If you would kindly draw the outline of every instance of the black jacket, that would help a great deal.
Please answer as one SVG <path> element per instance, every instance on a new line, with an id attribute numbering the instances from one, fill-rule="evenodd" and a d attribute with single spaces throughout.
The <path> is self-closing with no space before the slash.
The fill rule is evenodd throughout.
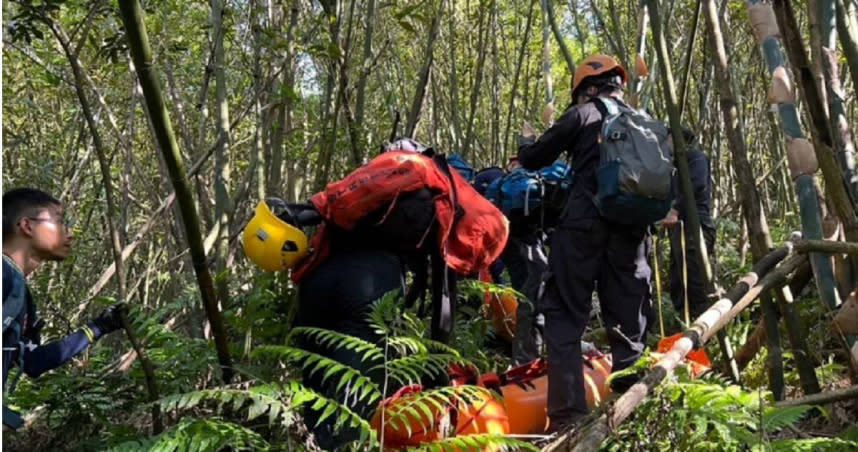
<path id="1" fill-rule="evenodd" d="M 519 147 L 519 161 L 524 168 L 534 170 L 551 164 L 564 152 L 570 153 L 575 166 L 575 177 L 565 212 L 560 219 L 560 227 L 576 227 L 590 222 L 600 216 L 591 196 L 597 192 L 596 171 L 600 163 L 599 137 L 606 112 L 595 102 L 589 102 L 584 104 L 574 105 L 567 109 L 559 119 L 533 143 Z"/>

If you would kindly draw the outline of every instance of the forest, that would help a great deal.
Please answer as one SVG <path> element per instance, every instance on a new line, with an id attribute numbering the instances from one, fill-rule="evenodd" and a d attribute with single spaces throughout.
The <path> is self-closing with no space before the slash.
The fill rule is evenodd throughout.
<path id="1" fill-rule="evenodd" d="M 44 264 L 26 280 L 39 315 L 42 343 L 69 337 L 118 301 L 126 306 L 115 329 L 63 365 L 34 379 L 24 376 L 3 391 L 4 426 L 7 406 L 22 415 L 23 427 L 2 429 L 5 450 L 219 451 L 224 450 L 329 450 L 330 431 L 353 433 L 337 450 L 558 450 L 858 451 L 858 137 L 858 0 L 7 0 L 2 3 L 2 184 L 4 193 L 19 186 L 41 189 L 59 199 L 73 248 L 65 259 Z M 334 183 L 367 168 L 396 137 L 410 137 L 449 159 L 453 153 L 475 170 L 508 166 L 525 138 L 546 132 L 573 104 L 573 75 L 591 54 L 611 54 L 625 71 L 625 101 L 673 130 L 691 130 L 672 138 L 679 192 L 690 194 L 681 243 L 700 244 L 703 232 L 692 192 L 689 151 L 696 146 L 709 159 L 714 247 L 681 254 L 684 269 L 694 262 L 708 299 L 697 313 L 671 297 L 672 232 L 658 224 L 649 229 L 652 310 L 640 360 L 600 384 L 631 375 L 641 377 L 628 391 L 610 393 L 570 430 L 546 432 L 523 433 L 492 427 L 494 408 L 507 424 L 517 413 L 488 377 L 514 380 L 511 334 L 497 313 L 507 298 L 526 305 L 522 289 L 485 278 L 452 280 L 456 316 L 449 335 L 438 341 L 433 317 L 392 291 L 374 300 L 364 321 L 378 342 L 299 321 L 307 301 L 290 271 L 264 271 L 248 257 L 246 226 L 271 197 L 304 206 Z M 584 332 L 586 362 L 609 352 L 615 339 L 597 304 Z M 336 346 L 378 364 L 366 371 L 317 350 Z M 310 383 L 316 378 L 370 407 L 369 415 Z M 4 262 L 4 387 L 7 382 L 7 276 Z M 455 387 L 455 369 L 474 375 Z M 4 260 L 7 256 L 7 213 L 4 194 Z M 515 279 L 509 264 L 501 279 Z M 430 268 L 433 280 L 448 271 Z M 706 368 L 694 368 L 702 352 Z"/>

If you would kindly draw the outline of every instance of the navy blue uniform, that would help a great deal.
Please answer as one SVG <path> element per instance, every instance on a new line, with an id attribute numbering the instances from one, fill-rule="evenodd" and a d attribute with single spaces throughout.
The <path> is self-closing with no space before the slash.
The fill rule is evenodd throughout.
<path id="1" fill-rule="evenodd" d="M 40 330 L 36 307 L 28 288 L 25 291 L 25 307 L 18 319 L 21 326 L 21 340 L 23 344 L 22 348 L 9 337 L 11 329 L 6 331 L 3 335 L 3 343 L 4 351 L 9 348 L 13 355 L 13 361 L 16 367 L 23 359 L 23 370 L 28 376 L 35 378 L 52 369 L 56 368 L 70 360 L 91 344 L 83 330 L 78 330 L 62 339 L 46 344 L 41 344 Z M 10 294 L 15 279 L 19 279 L 18 283 L 27 284 L 22 273 L 4 258 L 2 269 L 2 280 L 3 286 L 2 293 L 4 302 Z M 101 336 L 101 331 L 91 323 L 89 327 L 94 334 L 96 339 Z M 10 369 L 2 369 L 4 390 Z M 23 349 L 23 357 L 20 355 Z"/>
<path id="2" fill-rule="evenodd" d="M 631 366 L 640 356 L 651 307 L 649 282 L 651 271 L 647 261 L 648 237 L 646 229 L 615 224 L 602 218 L 591 196 L 597 191 L 596 172 L 601 157 L 598 141 L 605 114 L 601 105 L 590 102 L 570 107 L 535 143 L 520 148 L 519 161 L 525 168 L 534 170 L 553 163 L 564 152 L 571 153 L 576 173 L 568 202 L 550 242 L 549 273 L 540 308 L 545 317 L 545 336 L 549 366 L 548 412 L 553 428 L 561 428 L 587 412 L 582 364 L 581 339 L 590 316 L 593 290 L 597 288 L 613 356 L 614 371 Z"/>
<path id="3" fill-rule="evenodd" d="M 302 326 L 318 327 L 346 334 L 375 343 L 382 340 L 369 324 L 368 317 L 373 303 L 387 293 L 398 289 L 404 292 L 404 264 L 397 255 L 385 251 L 371 250 L 354 250 L 334 253 L 299 283 L 299 301 L 298 324 Z M 375 407 L 362 402 L 358 404 L 349 384 L 339 392 L 336 388 L 341 377 L 338 373 L 325 380 L 322 372 L 310 373 L 306 369 L 303 373 L 304 383 L 327 397 L 338 400 L 363 417 L 368 418 L 373 414 Z M 302 348 L 323 355 L 359 371 L 381 385 L 383 381 L 383 374 L 369 375 L 367 370 L 381 363 L 363 360 L 360 354 L 342 347 L 323 347 L 314 343 L 301 343 Z M 335 417 L 331 417 L 315 429 L 318 444 L 325 450 L 331 450 L 341 444 L 359 439 L 359 432 L 355 429 L 343 427 L 334 432 Z M 306 413 L 307 426 L 312 427 L 323 413 L 317 410 L 308 409 Z"/>
<path id="4" fill-rule="evenodd" d="M 689 171 L 700 220 L 701 229 L 710 260 L 714 255 L 714 246 L 716 235 L 716 229 L 711 214 L 711 202 L 712 190 L 710 176 L 711 171 L 709 160 L 696 144 L 688 153 Z M 692 319 L 703 312 L 708 306 L 708 300 L 696 257 L 697 252 L 696 246 L 692 245 L 690 238 L 686 236 L 685 262 L 687 266 L 687 280 L 690 314 Z M 684 311 L 684 296 L 685 292 L 682 279 L 683 261 L 681 242 L 681 231 L 678 225 L 670 230 L 671 254 L 671 263 L 670 267 L 671 279 L 671 299 L 678 313 Z M 679 219 L 685 221 L 687 217 L 685 210 L 684 192 L 678 190 L 675 207 L 679 213 Z M 677 180 L 675 186 L 680 186 Z"/>

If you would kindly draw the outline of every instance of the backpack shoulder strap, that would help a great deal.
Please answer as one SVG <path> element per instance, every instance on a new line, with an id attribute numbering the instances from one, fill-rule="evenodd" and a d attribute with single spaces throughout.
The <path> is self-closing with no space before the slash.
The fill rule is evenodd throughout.
<path id="1" fill-rule="evenodd" d="M 605 96 L 601 96 L 597 98 L 601 104 L 605 107 L 609 116 L 617 115 L 620 111 L 617 101 Z"/>
<path id="2" fill-rule="evenodd" d="M 11 279 L 11 289 L 6 297 L 4 298 L 2 311 L 3 315 L 3 332 L 5 332 L 18 318 L 25 308 L 25 300 L 26 288 L 23 275 L 14 263 L 8 256 L 4 255 L 4 268 L 15 273 Z"/>

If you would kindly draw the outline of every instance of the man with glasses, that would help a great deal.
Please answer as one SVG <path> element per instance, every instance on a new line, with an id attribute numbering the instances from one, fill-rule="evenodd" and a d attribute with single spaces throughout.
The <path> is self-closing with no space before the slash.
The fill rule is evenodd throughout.
<path id="1" fill-rule="evenodd" d="M 6 192 L 2 198 L 3 221 L 2 226 L 3 256 L 2 272 L 3 320 L 3 358 L 2 377 L 4 398 L 14 390 L 17 380 L 23 372 L 34 378 L 67 362 L 101 337 L 120 328 L 125 305 L 119 302 L 108 308 L 93 320 L 66 337 L 43 345 L 39 333 L 45 322 L 38 317 L 33 299 L 25 279 L 45 261 L 63 261 L 70 252 L 74 235 L 65 222 L 62 204 L 56 198 L 40 190 L 28 188 L 18 188 Z M 15 430 L 23 424 L 19 415 L 3 405 L 3 424 Z M 7 389 L 7 380 L 12 366 L 20 368 Z"/>

